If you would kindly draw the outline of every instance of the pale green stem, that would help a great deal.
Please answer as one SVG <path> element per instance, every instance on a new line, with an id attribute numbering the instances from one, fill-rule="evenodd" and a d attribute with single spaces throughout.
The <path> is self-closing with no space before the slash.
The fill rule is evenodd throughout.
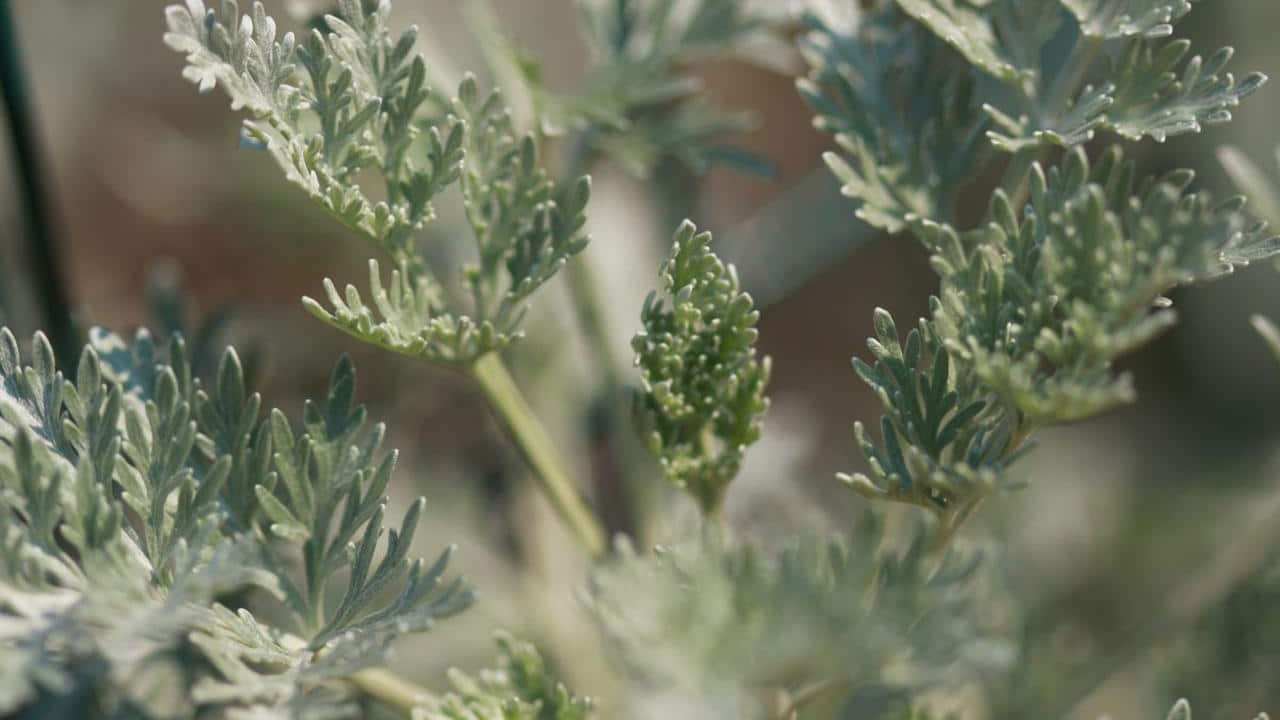
<path id="1" fill-rule="evenodd" d="M 549 435 L 540 423 L 497 354 L 492 353 L 481 357 L 469 371 L 483 391 L 491 406 L 532 469 L 544 493 L 566 525 L 593 558 L 602 557 L 607 548 L 604 530 L 579 495 L 563 464 Z M 383 669 L 369 669 L 353 675 L 350 680 L 364 695 L 399 711 L 405 717 L 431 697 L 430 692 Z"/>
<path id="2" fill-rule="evenodd" d="M 972 514 L 972 510 L 980 503 L 982 499 L 977 499 L 961 507 L 949 511 L 941 516 L 937 533 L 931 541 L 929 551 L 936 559 L 940 565 L 947 550 L 966 519 Z"/>
<path id="3" fill-rule="evenodd" d="M 357 673 L 348 679 L 365 695 L 388 707 L 396 709 L 404 717 L 410 717 L 414 708 L 424 705 L 433 695 L 424 688 L 399 677 L 388 670 L 382 669 L 369 669 Z"/>
<path id="4" fill-rule="evenodd" d="M 477 359 L 470 371 L 489 401 L 491 406 L 534 473 L 542 491 L 564 523 L 593 558 L 603 557 L 607 550 L 606 533 L 598 520 L 580 496 L 551 438 L 530 407 L 499 356 L 494 352 Z"/>

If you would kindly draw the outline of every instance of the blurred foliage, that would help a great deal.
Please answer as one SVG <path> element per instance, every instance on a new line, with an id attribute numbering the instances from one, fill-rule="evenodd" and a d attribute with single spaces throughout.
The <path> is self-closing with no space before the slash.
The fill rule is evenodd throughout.
<path id="1" fill-rule="evenodd" d="M 499 667 L 473 677 L 456 670 L 449 676 L 455 692 L 438 699 L 431 699 L 424 707 L 414 708 L 413 720 L 587 720 L 594 716 L 592 702 L 588 699 L 576 697 L 552 674 L 544 659 L 533 645 L 500 632 L 496 639 L 501 651 Z"/>
<path id="2" fill-rule="evenodd" d="M 858 522 L 851 537 L 826 540 L 807 536 L 778 551 L 731 542 L 710 533 L 698 540 L 641 554 L 624 544 L 615 559 L 600 566 L 593 575 L 588 603 L 623 664 L 642 686 L 655 688 L 659 696 L 628 710 L 627 716 L 642 717 L 678 697 L 698 708 L 701 716 L 756 717 L 751 694 L 770 688 L 782 688 L 797 707 L 809 701 L 814 687 L 829 688 L 839 695 L 879 686 L 905 698 L 920 687 L 959 686 L 976 667 L 999 668 L 1007 656 L 1000 639 L 982 624 L 980 554 L 954 551 L 939 559 L 928 551 L 927 535 L 916 530 L 903 544 L 887 543 L 883 519 L 869 513 Z"/>

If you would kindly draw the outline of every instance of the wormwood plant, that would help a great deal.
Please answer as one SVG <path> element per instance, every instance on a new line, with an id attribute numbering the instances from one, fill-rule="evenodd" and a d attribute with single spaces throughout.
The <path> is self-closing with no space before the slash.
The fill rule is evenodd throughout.
<path id="1" fill-rule="evenodd" d="M 849 3 L 851 24 L 808 13 L 800 44 L 812 70 L 799 87 L 841 149 L 827 158 L 864 221 L 891 233 L 911 233 L 930 255 L 940 283 L 928 314 L 903 334 L 887 311 L 875 312 L 869 358 L 853 366 L 885 406 L 878 432 L 855 426 L 869 470 L 839 477 L 874 505 L 835 539 L 804 532 L 783 549 L 738 540 L 724 523 L 722 505 L 766 419 L 770 362 L 757 352 L 759 313 L 735 272 L 691 222 L 678 228 L 632 344 L 638 373 L 636 426 L 667 482 L 689 495 L 705 517 L 704 531 L 657 549 L 608 539 L 597 515 L 505 366 L 518 352 L 529 302 L 584 250 L 592 184 L 582 171 L 595 154 L 647 175 L 673 157 L 699 170 L 715 160 L 744 160 L 720 139 L 742 122 L 701 101 L 681 67 L 701 53 L 726 49 L 763 23 L 736 0 L 584 2 L 582 17 L 597 62 L 581 95 L 547 90 L 533 63 L 519 63 L 534 104 L 535 127 L 521 128 L 502 94 L 469 75 L 456 87 L 440 87 L 415 49 L 416 30 L 393 31 L 388 0 L 343 0 L 305 38 L 281 32 L 261 4 L 192 1 L 166 8 L 166 42 L 185 57 L 184 75 L 203 91 L 221 88 L 244 115 L 244 144 L 267 151 L 292 185 L 376 251 L 365 289 L 323 281 L 325 301 L 303 300 L 311 315 L 360 342 L 463 372 L 483 392 L 551 504 L 594 564 L 580 594 L 631 692 L 607 706 L 574 695 L 533 645 L 500 633 L 497 669 L 449 677 L 451 690 L 436 693 L 398 680 L 387 658 L 395 637 L 427 630 L 473 603 L 471 587 L 448 572 L 450 549 L 430 563 L 409 557 L 427 506 L 418 499 L 387 527 L 387 495 L 396 459 L 355 399 L 355 369 L 340 359 L 322 401 L 306 403 L 299 424 L 252 393 L 234 349 L 206 377 L 194 369 L 185 340 L 94 331 L 76 367 L 59 370 L 42 334 L 24 355 L 7 329 L 0 340 L 0 713 L 26 717 L 370 718 L 388 712 L 421 720 L 688 716 L 764 718 L 929 717 L 935 700 L 980 688 L 991 716 L 1061 716 L 1092 687 L 1066 699 L 1015 686 L 1004 703 L 984 678 L 1024 678 L 1029 648 L 979 542 L 955 537 L 984 502 L 1020 484 L 1008 470 L 1047 426 L 1086 419 L 1135 398 L 1132 381 L 1112 364 L 1174 323 L 1168 292 L 1277 254 L 1280 244 L 1234 200 L 1213 203 L 1185 170 L 1145 178 L 1121 141 L 1162 140 L 1220 122 L 1265 80 L 1255 73 L 1238 82 L 1224 69 L 1231 51 L 1191 57 L 1189 42 L 1168 39 L 1193 6 L 1182 0 L 908 0 Z M 459 202 L 473 259 L 460 269 L 436 267 L 418 242 L 441 202 Z M 959 199 L 990 167 L 1005 174 L 981 219 L 960 211 Z M 546 169 L 546 141 L 560 127 L 575 132 L 567 178 Z M 918 506 L 924 513 L 885 518 L 886 502 Z M 1191 717 L 1183 702 L 1168 717 Z"/>

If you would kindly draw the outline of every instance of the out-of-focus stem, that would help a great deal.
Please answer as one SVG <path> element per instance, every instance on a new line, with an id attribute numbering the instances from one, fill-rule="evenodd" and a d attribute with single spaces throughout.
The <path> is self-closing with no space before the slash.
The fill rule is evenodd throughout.
<path id="1" fill-rule="evenodd" d="M 404 717 L 410 717 L 414 708 L 423 705 L 432 695 L 425 689 L 399 677 L 387 670 L 381 669 L 368 669 L 353 675 L 349 679 L 362 693 L 384 705 L 396 709 Z"/>
<path id="2" fill-rule="evenodd" d="M 34 117 L 27 80 L 24 70 L 10 0 L 0 0 L 0 92 L 17 174 L 19 198 L 33 271 L 33 280 L 43 313 L 43 325 L 61 365 L 74 368 L 77 342 L 69 298 L 59 260 L 58 240 L 49 198 L 48 179 L 39 155 Z"/>

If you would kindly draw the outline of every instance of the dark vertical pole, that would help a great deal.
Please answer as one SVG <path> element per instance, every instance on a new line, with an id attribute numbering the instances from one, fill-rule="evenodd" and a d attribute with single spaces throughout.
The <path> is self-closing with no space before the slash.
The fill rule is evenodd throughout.
<path id="1" fill-rule="evenodd" d="M 10 0 L 0 0 L 0 91 L 17 175 L 20 210 L 23 216 L 30 260 L 33 265 L 33 282 L 42 307 L 44 328 L 63 368 L 72 368 L 76 359 L 76 337 L 67 290 L 59 260 L 58 238 L 49 199 L 48 176 L 43 170 L 36 135 L 34 114 L 24 72 Z"/>

